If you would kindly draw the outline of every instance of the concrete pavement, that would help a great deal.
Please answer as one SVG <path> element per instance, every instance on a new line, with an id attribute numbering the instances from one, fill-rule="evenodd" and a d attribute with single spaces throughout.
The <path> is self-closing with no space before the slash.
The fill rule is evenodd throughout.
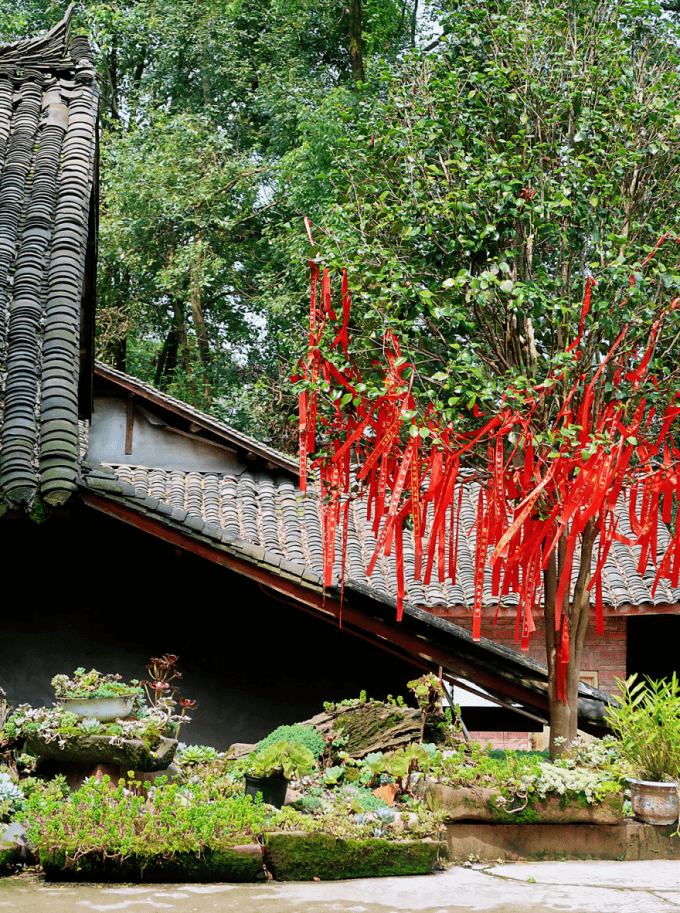
<path id="1" fill-rule="evenodd" d="M 680 865 L 677 861 L 597 862 L 519 863 L 491 866 L 455 867 L 432 875 L 319 883 L 269 883 L 242 885 L 170 885 L 126 886 L 45 884 L 31 874 L 0 880 L 0 913 L 137 913 L 412 913 L 467 913 L 472 910 L 493 913 L 680 913 Z"/>

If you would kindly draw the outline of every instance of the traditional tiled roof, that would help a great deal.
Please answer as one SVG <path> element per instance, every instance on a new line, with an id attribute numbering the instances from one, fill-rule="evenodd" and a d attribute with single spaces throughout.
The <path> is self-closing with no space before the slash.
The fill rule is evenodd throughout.
<path id="1" fill-rule="evenodd" d="M 323 574 L 321 511 L 318 496 L 313 490 L 305 497 L 288 477 L 269 473 L 232 475 L 209 472 L 185 472 L 124 465 L 111 466 L 128 489 L 186 515 L 194 525 L 199 523 L 262 549 L 271 562 L 283 561 L 307 570 L 320 582 Z M 404 548 L 406 598 L 413 605 L 428 607 L 472 607 L 474 599 L 474 536 L 471 532 L 475 521 L 478 490 L 477 484 L 468 484 L 463 491 L 456 582 L 439 582 L 435 568 L 428 586 L 413 580 L 414 550 L 412 536 L 404 535 Z M 639 548 L 614 542 L 603 575 L 603 595 L 605 604 L 615 607 L 626 604 L 643 605 L 680 602 L 680 590 L 674 590 L 662 579 L 653 596 L 654 569 L 650 566 L 643 577 L 637 571 Z M 384 595 L 396 598 L 397 590 L 395 557 L 381 558 L 370 578 L 365 573 L 375 547 L 376 537 L 366 517 L 366 505 L 356 500 L 350 511 L 345 577 Z M 338 530 L 333 578 L 340 579 L 342 553 L 341 534 Z M 487 567 L 484 590 L 484 605 L 496 605 L 491 588 L 491 571 Z M 626 511 L 621 510 L 619 527 L 624 536 L 631 535 Z M 661 554 L 669 537 L 666 529 L 660 523 L 659 546 Z M 509 595 L 503 600 L 506 605 L 516 604 L 517 596 Z"/>
<path id="2" fill-rule="evenodd" d="M 296 592 L 298 602 L 316 606 L 317 613 L 337 617 L 328 605 L 342 601 L 337 582 L 323 591 L 319 510 L 317 499 L 312 495 L 302 499 L 298 489 L 282 474 L 276 477 L 242 474 L 238 479 L 213 473 L 182 473 L 118 465 L 114 468 L 82 461 L 81 494 L 86 503 L 181 546 L 189 548 L 258 581 L 270 580 L 274 592 Z M 432 668 L 442 666 L 447 673 L 482 682 L 486 692 L 502 701 L 508 697 L 533 715 L 547 713 L 547 667 L 523 654 L 483 638 L 475 643 L 469 631 L 406 601 L 402 623 L 395 625 L 396 600 L 385 585 L 370 585 L 348 576 L 345 581 L 345 628 L 382 644 L 402 656 L 395 644 L 405 645 L 410 661 L 425 662 Z M 579 725 L 601 727 L 608 696 L 582 683 L 579 687 Z M 349 560 L 348 571 L 358 567 Z"/>
<path id="3" fill-rule="evenodd" d="M 72 7 L 64 19 L 44 37 L 0 47 L 0 495 L 5 504 L 30 506 L 38 490 L 50 504 L 62 504 L 76 487 L 78 448 L 78 389 L 81 372 L 81 328 L 87 253 L 92 257 L 94 240 L 88 227 L 96 163 L 97 78 L 87 40 L 70 35 Z"/>

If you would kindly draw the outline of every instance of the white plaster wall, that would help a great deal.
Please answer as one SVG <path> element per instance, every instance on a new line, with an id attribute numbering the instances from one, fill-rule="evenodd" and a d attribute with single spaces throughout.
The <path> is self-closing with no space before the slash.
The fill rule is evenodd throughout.
<path id="1" fill-rule="evenodd" d="M 248 467 L 234 452 L 198 439 L 193 439 L 170 429 L 148 410 L 135 405 L 132 450 L 131 454 L 125 454 L 127 418 L 127 400 L 120 398 L 96 398 L 89 434 L 88 458 L 94 461 L 156 467 L 169 470 L 228 472 L 241 473 Z"/>

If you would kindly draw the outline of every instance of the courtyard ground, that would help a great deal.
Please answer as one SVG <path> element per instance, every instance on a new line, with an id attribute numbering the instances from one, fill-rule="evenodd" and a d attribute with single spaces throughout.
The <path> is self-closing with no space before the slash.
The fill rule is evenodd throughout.
<path id="1" fill-rule="evenodd" d="M 9 913 L 143 913 L 293 913 L 452 913 L 483 910 L 487 913 L 555 913 L 562 910 L 572 913 L 677 913 L 680 908 L 680 864 L 676 861 L 646 861 L 638 862 L 571 862 L 519 863 L 491 866 L 455 867 L 427 876 L 370 879 L 320 883 L 269 883 L 242 885 L 172 885 L 126 886 L 46 884 L 31 874 L 0 880 L 0 910 Z"/>

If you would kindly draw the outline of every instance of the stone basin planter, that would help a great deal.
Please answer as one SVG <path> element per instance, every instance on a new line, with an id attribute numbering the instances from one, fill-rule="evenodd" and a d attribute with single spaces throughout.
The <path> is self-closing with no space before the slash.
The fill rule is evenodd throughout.
<path id="1" fill-rule="evenodd" d="M 76 698 L 62 698 L 60 702 L 64 710 L 74 713 L 80 719 L 96 719 L 103 722 L 109 722 L 127 717 L 132 710 L 134 697 L 115 696 L 113 697 Z"/>
<path id="2" fill-rule="evenodd" d="M 674 825 L 678 819 L 680 804 L 678 793 L 678 784 L 674 782 L 660 782 L 629 779 L 632 807 L 635 818 L 647 824 L 658 825 Z"/>
<path id="3" fill-rule="evenodd" d="M 162 738 L 158 747 L 152 751 L 142 740 L 124 740 L 120 743 L 111 743 L 110 736 L 91 734 L 76 735 L 67 737 L 62 747 L 57 739 L 48 741 L 40 734 L 32 734 L 27 740 L 28 747 L 36 755 L 61 761 L 109 764 L 121 765 L 124 769 L 145 772 L 154 772 L 166 769 L 172 762 L 177 746 L 177 740 Z"/>
<path id="4" fill-rule="evenodd" d="M 496 803 L 501 794 L 499 790 L 482 788 L 451 788 L 433 780 L 428 780 L 425 791 L 425 801 L 431 811 L 445 810 L 449 822 L 470 821 L 487 823 L 540 824 L 594 824 L 613 825 L 623 822 L 623 792 L 610 793 L 602 802 L 589 803 L 578 801 L 565 801 L 563 797 L 551 796 L 544 799 L 536 796 L 523 808 L 513 812 Z"/>

